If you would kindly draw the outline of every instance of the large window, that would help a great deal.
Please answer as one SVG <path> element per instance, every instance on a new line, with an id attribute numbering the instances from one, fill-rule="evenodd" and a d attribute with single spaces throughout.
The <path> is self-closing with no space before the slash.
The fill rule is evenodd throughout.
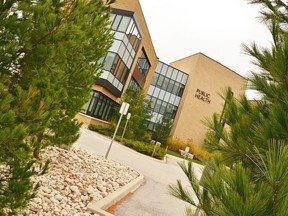
<path id="1" fill-rule="evenodd" d="M 106 55 L 100 62 L 104 62 L 104 70 L 100 77 L 101 80 L 95 84 L 101 85 L 118 97 L 120 96 L 126 83 L 129 74 L 134 60 L 142 39 L 142 37 L 139 29 L 134 18 L 134 13 L 127 11 L 117 9 L 113 9 L 111 16 L 110 14 L 111 28 L 112 32 L 114 32 L 114 41 L 112 45 Z"/>
<path id="2" fill-rule="evenodd" d="M 119 105 L 101 93 L 93 90 L 91 100 L 83 106 L 81 112 L 88 115 L 105 121 L 109 121 L 112 120 L 113 117 L 115 112 L 115 108 Z"/>
<path id="3" fill-rule="evenodd" d="M 137 26 L 135 21 L 134 21 L 133 17 L 131 17 L 119 14 L 112 14 L 111 17 L 110 16 L 112 22 L 111 29 L 115 31 L 125 33 L 132 46 L 135 49 L 133 50 L 137 50 L 139 46 L 142 39 L 140 32 Z"/>
<path id="4" fill-rule="evenodd" d="M 159 62 L 155 72 L 150 86 L 148 90 L 147 98 L 150 103 L 150 107 L 152 112 L 153 117 L 149 120 L 148 129 L 153 131 L 157 122 L 162 120 L 164 116 L 168 116 L 174 119 L 187 81 L 188 75 L 166 64 Z"/>
<path id="5" fill-rule="evenodd" d="M 144 50 L 142 50 L 141 56 L 138 58 L 137 65 L 143 75 L 146 76 L 147 72 L 149 69 L 151 65 Z"/>

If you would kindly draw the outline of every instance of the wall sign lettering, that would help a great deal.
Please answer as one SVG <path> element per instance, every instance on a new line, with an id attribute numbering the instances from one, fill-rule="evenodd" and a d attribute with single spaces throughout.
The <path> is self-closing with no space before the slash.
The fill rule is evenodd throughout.
<path id="1" fill-rule="evenodd" d="M 197 89 L 195 94 L 195 98 L 196 98 L 203 101 L 204 102 L 210 104 L 211 102 L 210 98 L 210 94 L 206 92 L 199 89 Z"/>

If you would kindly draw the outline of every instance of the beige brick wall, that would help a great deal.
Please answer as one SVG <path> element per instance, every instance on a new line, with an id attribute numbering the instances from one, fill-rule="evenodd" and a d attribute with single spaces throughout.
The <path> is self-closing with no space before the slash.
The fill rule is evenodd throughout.
<path id="1" fill-rule="evenodd" d="M 174 123 L 171 133 L 172 137 L 180 139 L 184 141 L 191 139 L 195 145 L 200 145 L 203 143 L 207 130 L 206 126 L 201 122 L 207 118 L 211 118 L 214 112 L 221 113 L 224 103 L 223 99 L 218 95 L 223 92 L 226 87 L 230 86 L 236 98 L 245 93 L 247 82 L 248 81 L 233 71 L 219 63 L 201 53 L 199 53 L 171 63 L 170 65 L 188 73 L 189 77 Z"/>

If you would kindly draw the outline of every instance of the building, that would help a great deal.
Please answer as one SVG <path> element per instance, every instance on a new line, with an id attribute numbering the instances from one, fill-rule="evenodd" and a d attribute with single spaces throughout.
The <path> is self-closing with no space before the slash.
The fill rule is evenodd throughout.
<path id="1" fill-rule="evenodd" d="M 147 97 L 151 102 L 153 110 L 153 116 L 149 123 L 149 129 L 153 130 L 156 123 L 162 119 L 164 115 L 168 113 L 174 120 L 170 136 L 175 139 L 179 139 L 185 141 L 191 140 L 194 144 L 199 145 L 203 143 L 207 130 L 203 122 L 206 119 L 212 117 L 213 113 L 222 113 L 224 102 L 220 95 L 224 92 L 227 87 L 231 87 L 233 92 L 234 97 L 238 98 L 246 91 L 247 80 L 243 77 L 216 61 L 201 53 L 195 54 L 171 63 L 170 66 L 160 61 L 157 67 L 147 94 Z"/>
<path id="2" fill-rule="evenodd" d="M 105 64 L 103 73 L 100 78 L 93 86 L 91 100 L 83 107 L 82 112 L 75 117 L 86 124 L 93 124 L 108 125 L 112 117 L 116 106 L 119 106 L 120 98 L 130 85 L 139 88 L 147 92 L 147 98 L 150 102 L 153 116 L 147 124 L 148 130 L 154 130 L 156 123 L 161 121 L 165 116 L 174 119 L 172 129 L 170 134 L 172 138 L 185 141 L 190 140 L 195 144 L 200 145 L 203 143 L 207 129 L 202 122 L 205 118 L 210 117 L 215 113 L 221 113 L 224 102 L 220 95 L 228 86 L 232 88 L 235 97 L 238 97 L 246 91 L 247 80 L 233 71 L 202 53 L 198 53 L 173 62 L 169 65 L 163 62 L 158 61 L 139 1 L 137 0 L 119 0 L 114 3 L 111 18 L 111 29 L 115 32 L 114 43 L 103 60 Z"/>
<path id="3" fill-rule="evenodd" d="M 146 92 L 149 86 L 158 62 L 158 59 L 156 55 L 140 4 L 138 0 L 118 0 L 113 5 L 111 17 L 111 30 L 115 33 L 114 38 L 114 43 L 106 55 L 102 60 L 105 64 L 103 73 L 92 88 L 91 96 L 91 100 L 83 107 L 81 112 L 75 117 L 80 121 L 89 124 L 108 125 L 113 116 L 114 111 L 116 106 L 118 106 L 122 95 L 130 85 L 136 86 Z"/>

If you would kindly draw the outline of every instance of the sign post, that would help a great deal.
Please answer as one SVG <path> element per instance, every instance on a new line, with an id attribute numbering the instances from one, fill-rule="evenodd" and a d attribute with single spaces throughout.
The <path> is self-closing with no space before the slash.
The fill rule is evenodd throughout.
<path id="1" fill-rule="evenodd" d="M 131 116 L 131 113 L 128 113 L 126 119 L 127 119 L 125 125 L 122 135 L 120 142 L 122 142 L 125 132 L 128 122 Z"/>
<path id="2" fill-rule="evenodd" d="M 119 126 L 121 122 L 122 117 L 127 114 L 130 104 L 129 104 L 125 102 L 123 102 L 120 109 L 119 114 L 120 112 L 120 117 L 119 119 L 116 127 L 112 138 L 111 141 L 111 142 L 105 156 L 106 160 L 107 159 L 112 146 L 114 140 L 118 130 Z"/>

